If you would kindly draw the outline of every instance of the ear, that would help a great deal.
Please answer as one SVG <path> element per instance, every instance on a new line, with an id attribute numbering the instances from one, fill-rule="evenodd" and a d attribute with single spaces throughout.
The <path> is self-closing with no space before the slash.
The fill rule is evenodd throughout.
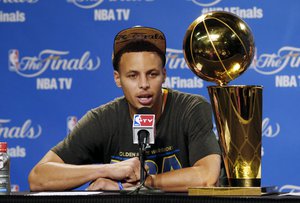
<path id="1" fill-rule="evenodd" d="M 116 85 L 116 86 L 121 88 L 122 84 L 121 86 L 120 75 L 118 71 L 114 71 L 114 78 Z"/>
<path id="2" fill-rule="evenodd" d="M 164 83 L 167 75 L 166 72 L 166 68 L 164 67 L 162 71 L 163 71 L 163 83 Z"/>

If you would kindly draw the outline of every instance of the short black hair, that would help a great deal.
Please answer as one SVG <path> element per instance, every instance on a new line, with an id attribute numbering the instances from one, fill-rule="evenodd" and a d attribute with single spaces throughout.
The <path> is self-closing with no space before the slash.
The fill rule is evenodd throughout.
<path id="1" fill-rule="evenodd" d="M 166 58 L 165 53 L 164 53 L 158 48 L 153 44 L 147 41 L 141 40 L 136 40 L 128 44 L 117 53 L 115 54 L 117 55 L 113 56 L 113 64 L 114 70 L 119 71 L 119 65 L 121 57 L 124 53 L 135 52 L 154 52 L 158 54 L 158 55 L 161 59 L 163 67 L 164 67 L 166 62 Z"/>

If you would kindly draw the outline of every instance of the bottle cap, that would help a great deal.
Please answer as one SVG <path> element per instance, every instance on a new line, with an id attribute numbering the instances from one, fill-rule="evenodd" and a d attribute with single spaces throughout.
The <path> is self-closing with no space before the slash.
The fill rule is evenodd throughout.
<path id="1" fill-rule="evenodd" d="M 7 142 L 0 142 L 0 152 L 7 152 Z"/>

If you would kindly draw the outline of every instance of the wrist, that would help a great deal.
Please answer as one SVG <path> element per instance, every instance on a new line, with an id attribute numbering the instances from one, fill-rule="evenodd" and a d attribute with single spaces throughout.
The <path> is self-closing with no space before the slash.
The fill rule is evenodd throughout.
<path id="1" fill-rule="evenodd" d="M 94 179 L 101 178 L 110 178 L 110 170 L 109 166 L 110 168 L 109 164 L 96 164 L 98 165 L 93 165 L 94 169 L 94 174 L 93 172 Z"/>
<path id="2" fill-rule="evenodd" d="M 148 175 L 145 182 L 145 185 L 149 187 L 153 187 L 154 189 L 155 185 L 154 181 L 155 177 L 154 176 L 156 175 Z"/>

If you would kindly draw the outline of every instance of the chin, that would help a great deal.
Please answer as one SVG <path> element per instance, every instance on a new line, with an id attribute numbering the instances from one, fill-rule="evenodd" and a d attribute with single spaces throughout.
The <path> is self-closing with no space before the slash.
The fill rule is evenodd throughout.
<path id="1" fill-rule="evenodd" d="M 141 105 L 138 109 L 143 107 L 152 108 L 153 105 Z"/>

